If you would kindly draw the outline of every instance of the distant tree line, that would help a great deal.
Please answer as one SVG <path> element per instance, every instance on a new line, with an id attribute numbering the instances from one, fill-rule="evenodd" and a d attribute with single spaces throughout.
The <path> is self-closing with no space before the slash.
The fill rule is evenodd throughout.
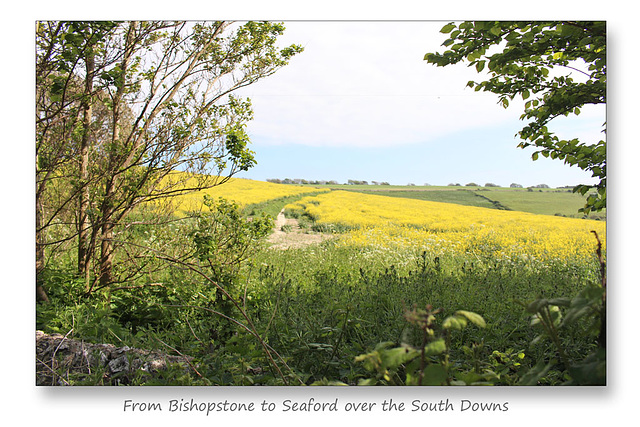
<path id="1" fill-rule="evenodd" d="M 308 185 L 390 185 L 390 183 L 385 181 L 384 182 L 348 179 L 346 183 L 340 183 L 334 180 L 309 180 L 297 178 L 293 179 L 287 178 L 283 179 L 275 178 L 269 178 L 265 180 L 272 183 L 283 184 Z M 546 184 L 539 184 L 526 187 L 529 189 L 546 189 L 551 188 Z M 475 182 L 470 182 L 464 185 L 466 187 L 483 187 Z M 499 188 L 502 186 L 489 182 L 484 184 L 484 187 L 492 187 Z M 523 185 L 516 183 L 511 183 L 509 187 L 512 188 L 524 188 Z M 448 186 L 463 186 L 459 183 L 449 183 Z M 571 185 L 557 188 L 573 188 Z M 416 184 L 412 183 L 408 183 L 407 186 L 415 186 Z M 432 186 L 428 183 L 425 183 L 424 186 Z"/>
<path id="2" fill-rule="evenodd" d="M 538 189 L 545 188 L 551 188 L 546 184 L 540 184 L 532 186 L 526 187 L 530 189 L 536 188 Z M 484 187 L 494 187 L 498 188 L 502 186 L 497 184 L 489 182 L 484 184 Z M 464 185 L 467 187 L 483 187 L 475 182 L 470 182 Z M 523 185 L 516 183 L 511 183 L 509 187 L 512 188 L 523 188 Z M 449 183 L 448 186 L 461 186 L 461 183 Z M 574 188 L 571 186 L 566 186 L 564 187 L 557 187 L 560 188 Z"/>
<path id="3" fill-rule="evenodd" d="M 310 180 L 295 178 L 297 179 L 284 178 L 286 179 L 270 178 L 265 180 L 272 183 L 283 184 L 310 185 L 370 185 L 368 181 L 362 180 L 357 180 L 349 179 L 347 183 L 341 184 L 334 180 Z M 371 181 L 371 185 L 390 185 L 390 182 L 385 182 Z"/>

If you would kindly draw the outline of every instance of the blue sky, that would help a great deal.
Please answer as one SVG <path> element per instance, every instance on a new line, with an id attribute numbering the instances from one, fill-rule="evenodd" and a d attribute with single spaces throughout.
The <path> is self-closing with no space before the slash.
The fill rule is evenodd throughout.
<path id="1" fill-rule="evenodd" d="M 283 46 L 291 43 L 302 44 L 306 50 L 274 75 L 239 92 L 252 99 L 255 117 L 248 127 L 258 165 L 241 176 L 253 179 L 296 178 L 345 182 L 349 179 L 387 182 L 403 185 L 407 183 L 441 185 L 474 182 L 481 184 L 492 182 L 505 187 L 514 182 L 527 186 L 544 183 L 553 187 L 595 182 L 589 174 L 556 160 L 531 160 L 532 149 L 520 150 L 515 135 L 525 124 L 518 119 L 524 106 L 522 101 L 515 99 L 507 110 L 499 106 L 495 95 L 466 88 L 466 81 L 483 78 L 465 64 L 438 68 L 423 61 L 426 52 L 441 51 L 445 36 L 438 31 L 446 21 L 284 21 L 287 29 L 280 42 Z M 577 119 L 567 120 L 551 128 L 561 136 L 586 138 L 596 142 L 606 115 L 604 108 L 585 108 Z"/>

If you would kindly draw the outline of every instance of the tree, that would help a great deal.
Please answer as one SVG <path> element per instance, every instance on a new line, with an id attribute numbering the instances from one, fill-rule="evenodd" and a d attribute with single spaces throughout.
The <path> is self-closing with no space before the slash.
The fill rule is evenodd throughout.
<path id="1" fill-rule="evenodd" d="M 37 252 L 47 244 L 42 223 L 52 223 L 53 213 L 76 215 L 79 271 L 87 267 L 91 258 L 96 261 L 98 273 L 93 281 L 103 288 L 118 280 L 113 274 L 114 254 L 120 243 L 118 233 L 136 224 L 128 219 L 136 209 L 175 195 L 222 184 L 237 172 L 251 168 L 256 163 L 245 128 L 253 113 L 250 100 L 233 97 L 233 92 L 272 74 L 303 49 L 298 46 L 276 47 L 276 39 L 285 31 L 282 24 L 266 22 L 133 22 L 114 23 L 39 22 L 37 34 L 37 131 L 38 179 L 37 200 L 51 199 L 37 225 Z M 68 183 L 64 199 L 50 196 L 52 177 Z"/>
<path id="2" fill-rule="evenodd" d="M 52 224 L 52 220 L 48 218 L 44 200 L 47 187 L 53 180 L 55 171 L 68 161 L 65 144 L 77 115 L 73 113 L 74 100 L 68 100 L 64 89 L 70 86 L 71 80 L 60 76 L 57 72 L 58 66 L 57 62 L 58 48 L 62 41 L 62 23 L 43 25 L 39 23 L 36 29 L 36 112 L 36 165 L 35 208 L 36 290 L 36 299 L 40 301 L 48 301 L 48 297 L 40 280 L 41 274 L 45 266 L 45 248 L 47 244 L 46 231 Z"/>
<path id="3" fill-rule="evenodd" d="M 74 234 L 66 235 L 60 231 L 72 221 L 70 214 L 77 206 L 76 227 L 79 238 L 78 267 L 82 271 L 87 229 L 84 225 L 86 217 L 88 151 L 93 108 L 91 98 L 94 94 L 93 86 L 94 72 L 108 64 L 96 64 L 94 60 L 95 53 L 102 48 L 102 40 L 116 24 L 111 22 L 38 22 L 36 29 L 36 227 L 36 258 L 37 296 L 40 301 L 48 299 L 38 279 L 45 265 L 45 248 L 59 246 L 74 238 Z M 85 63 L 84 78 L 81 65 Z"/>
<path id="4" fill-rule="evenodd" d="M 597 21 L 566 21 L 520 22 L 509 21 L 473 22 L 468 21 L 457 24 L 451 22 L 442 28 L 441 32 L 450 36 L 442 44 L 449 49 L 441 53 L 426 53 L 425 60 L 438 66 L 445 66 L 466 61 L 480 73 L 487 69 L 488 79 L 480 82 L 470 81 L 467 86 L 499 95 L 499 102 L 507 109 L 510 101 L 520 95 L 526 102 L 521 119 L 529 121 L 518 134 L 521 140 L 518 146 L 522 148 L 532 146 L 538 149 L 531 155 L 534 161 L 541 155 L 563 160 L 566 164 L 575 165 L 590 173 L 600 181 L 594 185 L 578 185 L 573 190 L 584 195 L 593 190 L 597 191 L 588 196 L 583 212 L 598 211 L 606 207 L 606 140 L 582 142 L 577 138 L 569 140 L 560 139 L 548 127 L 551 121 L 558 117 L 580 114 L 580 109 L 588 104 L 606 104 L 606 23 Z M 603 134 L 606 130 L 606 122 L 603 126 Z"/>

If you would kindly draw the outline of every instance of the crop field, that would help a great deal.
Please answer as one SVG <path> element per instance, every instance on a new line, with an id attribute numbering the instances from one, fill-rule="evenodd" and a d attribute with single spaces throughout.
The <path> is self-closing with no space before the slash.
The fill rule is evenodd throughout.
<path id="1" fill-rule="evenodd" d="M 236 203 L 242 207 L 246 207 L 252 205 L 258 205 L 275 200 L 304 194 L 324 192 L 328 190 L 317 189 L 296 185 L 284 185 L 252 180 L 236 178 L 231 178 L 223 184 L 215 186 L 211 188 L 174 197 L 172 200 L 173 208 L 177 213 L 181 213 L 200 210 L 203 206 L 203 198 L 205 194 L 216 199 L 220 197 Z M 196 178 L 185 179 L 179 172 L 177 177 L 173 179 L 177 181 L 184 181 L 183 186 L 187 187 L 195 182 Z"/>
<path id="2" fill-rule="evenodd" d="M 606 226 L 603 222 L 491 209 L 428 201 L 342 191 L 333 191 L 328 193 L 306 197 L 297 202 L 286 206 L 287 211 L 297 216 L 304 215 L 321 224 L 352 230 L 340 238 L 340 244 L 355 246 L 374 246 L 388 250 L 413 248 L 433 251 L 437 247 L 439 252 L 468 254 L 479 253 L 489 254 L 497 259 L 517 257 L 545 259 L 587 259 L 592 256 L 593 238 L 589 233 L 592 229 L 604 238 Z"/>

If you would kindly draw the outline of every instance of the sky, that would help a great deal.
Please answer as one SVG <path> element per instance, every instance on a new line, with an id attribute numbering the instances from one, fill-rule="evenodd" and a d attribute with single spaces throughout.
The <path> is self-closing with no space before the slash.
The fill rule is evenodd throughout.
<path id="1" fill-rule="evenodd" d="M 286 30 L 279 43 L 282 47 L 293 43 L 302 45 L 306 49 L 273 75 L 237 93 L 252 99 L 255 119 L 247 127 L 258 165 L 240 176 L 257 180 L 295 178 L 311 180 L 335 180 L 344 184 L 348 179 L 384 182 L 400 185 L 413 184 L 447 185 L 451 183 L 492 183 L 504 186 L 516 183 L 526 186 L 544 184 L 554 187 L 597 182 L 588 173 L 559 161 L 541 158 L 535 162 L 530 158 L 534 150 L 517 148 L 516 133 L 526 124 L 518 119 L 523 110 L 523 101 L 516 99 L 507 110 L 497 103 L 498 96 L 465 87 L 469 80 L 479 80 L 483 77 L 465 64 L 437 68 L 423 60 L 427 52 L 443 52 L 442 42 L 447 38 L 438 31 L 447 21 L 285 21 Z M 602 125 L 606 119 L 604 107 L 584 108 L 581 115 L 571 120 L 564 119 L 551 128 L 561 136 L 585 138 L 594 142 L 601 138 Z"/>

